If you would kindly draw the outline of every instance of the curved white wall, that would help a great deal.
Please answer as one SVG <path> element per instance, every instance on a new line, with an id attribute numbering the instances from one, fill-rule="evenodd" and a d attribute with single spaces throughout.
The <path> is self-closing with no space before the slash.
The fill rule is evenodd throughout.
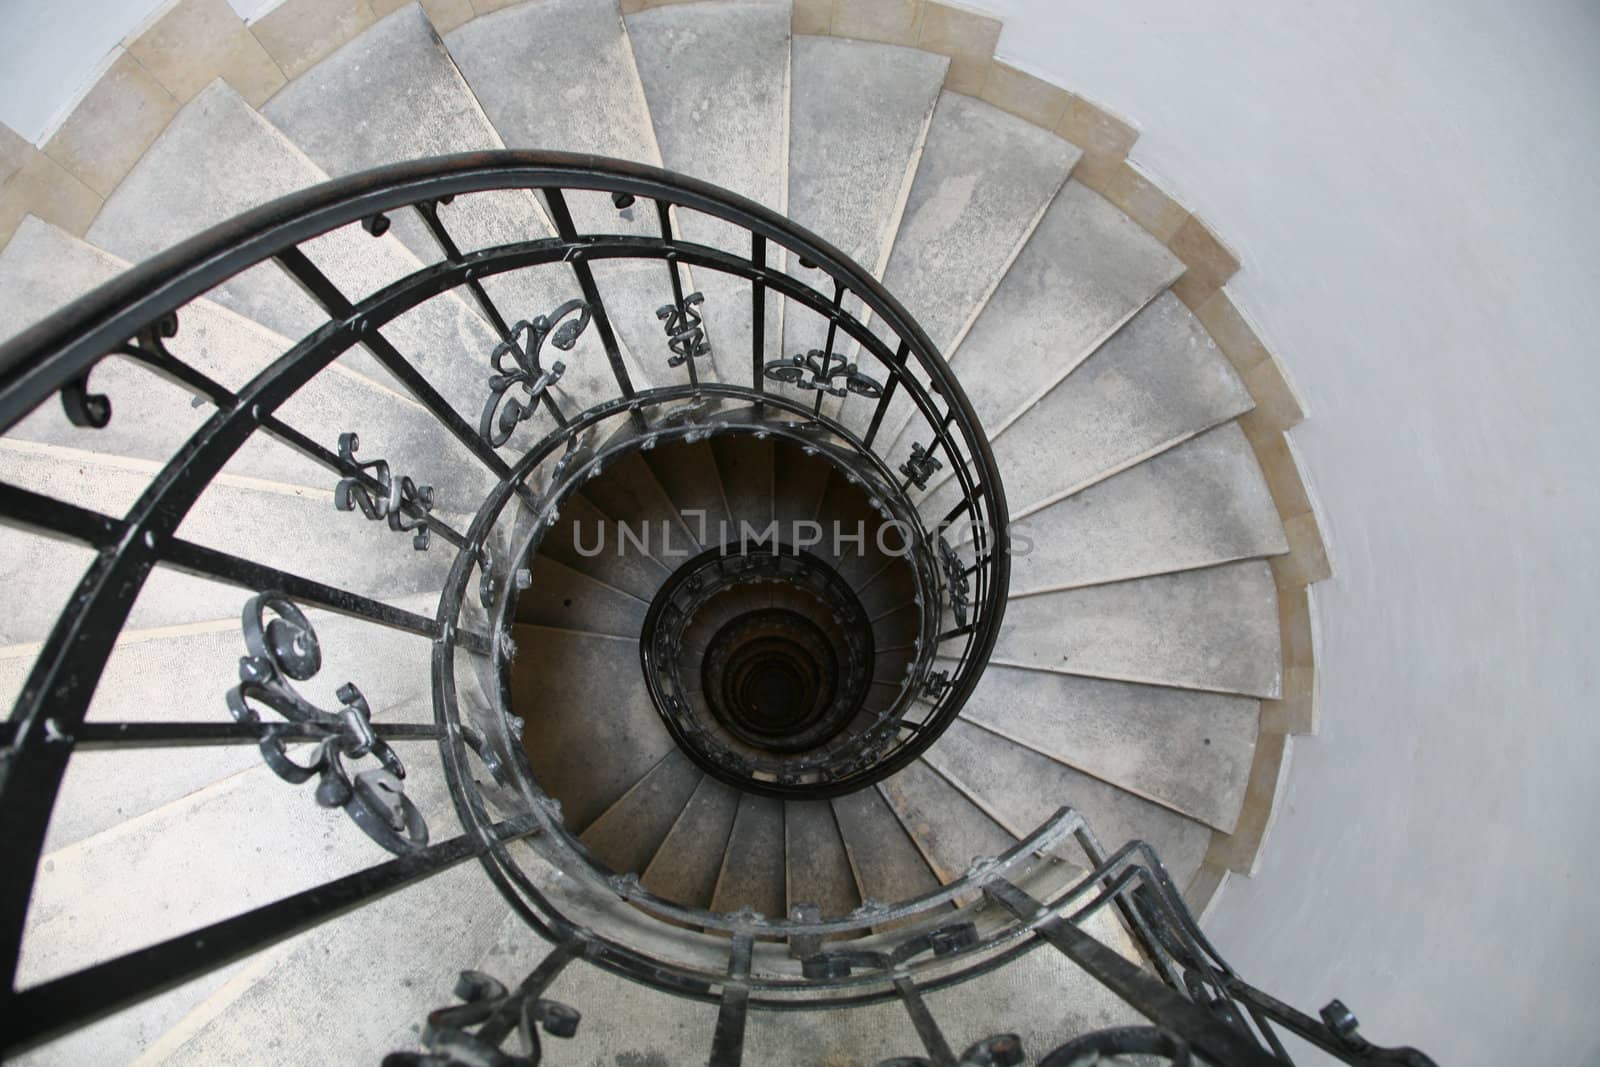
<path id="1" fill-rule="evenodd" d="M 1596 689 L 1600 460 L 1600 8 L 1590 0 L 1353 0 L 1335 5 L 1279 0 L 990 0 L 1008 20 L 998 51 L 1006 58 L 1130 116 L 1143 130 L 1133 158 L 1236 247 L 1244 266 L 1230 288 L 1281 358 L 1308 407 L 1309 420 L 1291 433 L 1317 498 L 1337 577 L 1316 587 L 1322 730 L 1296 742 L 1286 793 L 1258 878 L 1230 880 L 1209 927 L 1240 972 L 1305 1008 L 1342 995 L 1375 1041 L 1413 1041 L 1444 1063 L 1600 1063 L 1600 930 L 1591 903 L 1600 867 L 1600 706 Z"/>
<path id="2" fill-rule="evenodd" d="M 1339 5 L 1267 0 L 987 0 L 1007 21 L 1001 55 L 1127 115 L 1144 129 L 1133 158 L 1237 247 L 1245 266 L 1230 288 L 1285 363 L 1311 413 L 1292 435 L 1317 497 L 1338 576 L 1317 588 L 1323 729 L 1297 743 L 1283 807 L 1257 879 L 1232 879 L 1210 923 L 1218 943 L 1243 973 L 1304 1008 L 1343 995 L 1377 1041 L 1413 1041 L 1444 1062 L 1599 1063 L 1600 930 L 1588 902 L 1600 868 L 1596 608 L 1600 522 L 1595 411 L 1600 408 L 1600 9 L 1589 0 L 1350 0 Z M 116 44 L 156 7 L 155 0 L 0 0 L 11 48 L 0 63 L 0 118 L 32 139 L 41 135 Z M 229 0 L 242 14 L 258 15 L 272 0 Z"/>

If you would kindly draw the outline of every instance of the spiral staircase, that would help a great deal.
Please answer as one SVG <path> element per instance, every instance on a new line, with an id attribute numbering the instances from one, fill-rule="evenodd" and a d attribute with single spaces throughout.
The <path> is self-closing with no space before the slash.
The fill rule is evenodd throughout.
<path id="1" fill-rule="evenodd" d="M 944 1063 L 1085 1062 L 1120 1053 L 1221 1063 L 1286 1062 L 1273 1022 L 1352 1062 L 1427 1061 L 1367 1046 L 1337 1001 L 1315 1021 L 1254 990 L 1228 971 L 1192 920 L 1218 886 L 1206 849 L 1236 828 L 1249 791 L 1262 702 L 1282 693 L 1279 605 L 1269 559 L 1290 546 L 1240 419 L 1252 395 L 1173 286 L 1185 266 L 1142 227 L 1073 177 L 1077 147 L 946 84 L 948 58 L 910 47 L 796 33 L 788 0 L 706 0 L 623 14 L 607 0 L 532 0 L 438 31 L 421 6 L 395 10 L 254 107 L 220 80 L 185 104 L 108 198 L 83 239 L 29 217 L 0 257 L 0 496 L 6 589 L 0 692 L 14 703 L 0 792 L 10 857 L 0 909 L 13 973 L 3 1029 L 16 1061 L 531 1063 L 560 1062 Z"/>

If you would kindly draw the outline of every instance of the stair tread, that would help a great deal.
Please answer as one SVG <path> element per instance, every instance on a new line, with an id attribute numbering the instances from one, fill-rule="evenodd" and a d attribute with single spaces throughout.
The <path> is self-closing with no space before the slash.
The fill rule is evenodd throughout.
<path id="1" fill-rule="evenodd" d="M 581 840 L 600 861 L 618 873 L 642 873 L 664 840 L 698 784 L 703 772 L 675 747 L 626 793 L 582 832 Z"/>
<path id="2" fill-rule="evenodd" d="M 652 598 L 671 570 L 641 551 L 619 551 L 619 534 L 616 521 L 580 493 L 567 499 L 561 507 L 558 521 L 545 533 L 537 552 L 555 559 L 574 570 L 600 580 L 647 602 Z"/>
<path id="3" fill-rule="evenodd" d="M 943 91 L 935 108 L 920 163 L 885 272 L 884 283 L 921 325 L 940 352 L 952 352 L 1082 153 L 1052 134 L 971 97 Z"/>
<path id="4" fill-rule="evenodd" d="M 1251 446 L 1237 425 L 1229 422 L 1013 523 L 1013 530 L 1025 531 L 1032 543 L 1030 551 L 1013 555 L 1012 595 L 1135 578 L 1284 553 L 1288 547 L 1277 510 Z"/>
<path id="5" fill-rule="evenodd" d="M 959 718 L 924 755 L 925 760 L 949 778 L 1015 835 L 1025 838 L 1063 805 L 1079 811 L 1108 854 L 1133 839 L 1144 840 L 1154 848 L 1181 889 L 1201 865 L 1212 834 L 1207 826 L 1058 762 Z"/>
<path id="6" fill-rule="evenodd" d="M 178 527 L 178 537 L 380 600 L 442 588 L 455 552 L 447 545 L 436 544 L 429 552 L 415 552 L 410 536 L 391 532 L 385 523 L 368 521 L 358 512 L 337 512 L 330 493 L 234 482 L 214 482 L 206 488 Z M 125 514 L 145 491 L 156 471 L 107 457 L 8 441 L 0 449 L 8 483 L 114 516 Z M 73 565 L 87 551 L 20 530 L 0 528 L 0 556 L 12 581 L 22 582 L 21 575 L 52 575 L 52 580 L 27 579 L 42 595 L 16 598 L 0 626 L 0 645 L 40 640 L 48 633 L 62 604 L 52 603 L 47 591 L 83 573 Z M 251 591 L 157 566 L 140 591 L 125 625 L 140 629 L 236 616 Z M 307 555 L 307 544 L 338 544 L 339 553 Z"/>
<path id="7" fill-rule="evenodd" d="M 1273 576 L 1266 562 L 1248 561 L 1203 569 L 1011 599 L 992 658 L 992 662 L 1064 673 L 1278 698 L 1281 678 L 1280 636 Z"/>
<path id="8" fill-rule="evenodd" d="M 631 638 L 639 637 L 648 607 L 646 603 L 567 566 L 549 556 L 536 555 L 531 564 L 532 585 L 516 601 L 517 622 L 547 626 L 588 633 Z"/>
<path id="9" fill-rule="evenodd" d="M 567 827 L 580 832 L 619 799 L 674 746 L 650 698 L 640 665 L 638 641 L 521 625 L 514 628 L 516 651 L 512 661 L 512 684 L 516 710 L 524 719 L 529 759 L 540 787 L 560 801 Z"/>
<path id="10" fill-rule="evenodd" d="M 495 482 L 482 465 L 465 463 L 467 454 L 445 428 L 413 402 L 336 364 L 303 387 L 279 408 L 278 415 L 289 425 L 336 452 L 342 431 L 360 431 L 360 459 L 386 458 L 394 470 L 435 488 L 439 507 L 468 511 Z M 196 405 L 192 394 L 128 360 L 112 357 L 96 367 L 91 386 L 111 398 L 114 417 L 101 429 L 71 426 L 57 404 L 43 405 L 10 432 L 12 438 L 166 462 L 215 409 L 208 404 Z M 30 215 L 0 255 L 0 335 L 10 336 L 122 272 L 128 263 Z M 205 298 L 187 304 L 175 336 L 164 341 L 170 352 L 227 388 L 238 389 L 292 346 L 290 342 L 251 320 Z M 225 472 L 327 489 L 338 479 L 326 468 L 264 434 L 255 434 L 225 466 Z"/>
<path id="11" fill-rule="evenodd" d="M 737 813 L 727 843 L 722 867 L 712 899 L 712 909 L 719 912 L 733 912 L 748 908 L 766 917 L 778 919 L 786 915 L 784 802 L 780 799 L 747 793 L 741 796 Z"/>
<path id="12" fill-rule="evenodd" d="M 711 905 L 727 844 L 739 804 L 740 792 L 708 775 L 704 775 L 641 878 L 644 886 L 658 896 L 687 906 L 705 908 Z"/>
<path id="13" fill-rule="evenodd" d="M 1020 516 L 1249 410 L 1254 404 L 1242 381 L 1201 324 L 1171 292 L 1161 294 L 993 441 L 996 461 L 1004 477 L 1013 517 Z M 955 502 L 947 484 L 931 495 L 930 507 L 947 506 Z"/>
<path id="14" fill-rule="evenodd" d="M 871 787 L 831 799 L 834 813 L 862 899 L 894 905 L 935 890 L 940 886 L 938 878 L 879 792 Z"/>
<path id="15" fill-rule="evenodd" d="M 643 453 L 644 460 L 698 541 L 709 548 L 723 543 L 723 530 L 733 531 L 738 528 L 730 515 L 711 447 L 706 441 L 689 445 L 676 445 L 657 447 Z"/>
<path id="16" fill-rule="evenodd" d="M 713 437 L 710 443 L 715 462 L 715 473 L 720 479 L 732 520 L 728 540 L 737 544 L 746 539 L 766 540 L 769 527 L 774 520 L 774 504 L 776 475 L 774 446 L 770 439 L 759 440 L 746 435 Z"/>
<path id="17" fill-rule="evenodd" d="M 388 15 L 283 88 L 260 110 L 329 175 L 340 176 L 387 164 L 455 153 L 499 149 L 505 147 L 420 7 L 410 4 Z M 530 192 L 508 190 L 460 197 L 439 209 L 439 219 L 463 251 L 554 236 L 554 229 Z M 508 324 L 549 312 L 582 294 L 576 280 L 564 263 L 487 277 L 482 282 Z M 596 330 L 590 329 L 560 358 L 567 368 L 555 391 L 575 413 L 616 395 L 615 381 Z M 391 213 L 392 233 L 425 262 L 439 259 L 443 254 L 419 217 L 409 210 Z M 489 374 L 488 349 L 478 354 L 483 375 Z M 628 363 L 636 385 L 646 384 L 639 368 Z"/>
<path id="18" fill-rule="evenodd" d="M 182 108 L 106 202 L 87 234 L 88 241 L 130 261 L 140 261 L 198 232 L 276 198 L 325 181 L 328 175 L 221 81 L 213 83 Z M 399 348 L 462 415 L 474 423 L 485 398 L 483 362 L 458 357 L 463 346 L 485 359 L 497 341 L 486 323 L 460 299 L 448 295 L 430 300 L 385 327 L 384 335 Z M 361 299 L 421 267 L 420 261 L 391 235 L 375 238 L 356 227 L 347 226 L 301 245 L 302 249 L 351 300 Z M 321 326 L 328 318 L 275 264 L 262 263 L 217 286 L 211 297 L 283 336 L 297 340 Z M 363 350 L 351 349 L 340 358 L 342 363 L 386 383 L 395 381 Z M 515 441 L 532 432 L 524 428 Z"/>
<path id="19" fill-rule="evenodd" d="M 961 716 L 1102 780 L 1168 806 L 1225 832 L 1232 832 L 1245 796 L 1259 721 L 1259 702 L 1254 698 L 1115 682 L 992 665 L 983 675 Z"/>
<path id="20" fill-rule="evenodd" d="M 669 572 L 703 549 L 696 539 L 699 527 L 691 528 L 677 510 L 640 452 L 630 452 L 610 461 L 600 476 L 585 484 L 583 492 L 613 522 L 627 525 L 637 538 L 646 538 L 644 552 Z M 608 542 L 607 550 L 598 557 L 602 568 L 608 571 L 618 545 Z M 628 542 L 628 552 L 640 552 L 638 545 Z M 617 535 L 615 527 L 609 533 Z"/>
<path id="21" fill-rule="evenodd" d="M 824 917 L 835 917 L 849 913 L 859 905 L 860 898 L 841 835 L 830 804 L 823 800 L 791 800 L 785 802 L 787 903 L 791 908 L 799 904 L 814 904 L 820 907 Z"/>
<path id="22" fill-rule="evenodd" d="M 880 783 L 880 788 L 942 883 L 949 884 L 962 878 L 976 858 L 992 858 L 1000 855 L 1016 844 L 1016 838 L 922 760 L 916 760 Z"/>

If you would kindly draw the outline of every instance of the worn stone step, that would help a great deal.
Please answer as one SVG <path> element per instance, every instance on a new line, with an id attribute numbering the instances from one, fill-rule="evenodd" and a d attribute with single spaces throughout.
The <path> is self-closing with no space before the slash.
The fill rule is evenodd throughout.
<path id="1" fill-rule="evenodd" d="M 643 453 L 645 462 L 700 544 L 708 548 L 720 546 L 724 541 L 737 535 L 737 524 L 731 517 L 714 455 L 709 443 L 703 441 L 690 444 L 677 444 L 653 448 Z"/>
<path id="2" fill-rule="evenodd" d="M 660 166 L 662 161 L 634 57 L 616 0 L 543 0 L 509 6 L 480 16 L 445 35 L 445 45 L 506 147 L 586 153 Z M 686 367 L 668 368 L 669 352 L 657 309 L 671 303 L 672 292 L 665 264 L 644 262 L 595 264 L 594 275 L 614 328 L 651 384 L 664 385 L 688 381 Z M 566 197 L 577 231 L 661 236 L 654 206 L 644 200 L 621 212 L 603 192 L 569 192 Z M 695 289 L 694 271 L 683 268 L 685 292 Z"/>
<path id="3" fill-rule="evenodd" d="M 1155 848 L 1180 890 L 1201 866 L 1212 832 L 1201 823 L 1065 765 L 963 719 L 955 721 L 923 758 L 1015 836 L 1027 837 L 1062 806 L 1071 806 L 1081 814 L 1108 854 L 1131 840 L 1144 840 Z M 1076 861 L 1087 866 L 1087 858 L 1071 850 Z"/>
<path id="4" fill-rule="evenodd" d="M 673 748 L 617 801 L 583 831 L 580 839 L 600 861 L 618 873 L 643 873 L 704 775 L 679 749 Z"/>
<path id="5" fill-rule="evenodd" d="M 785 802 L 785 838 L 787 901 L 789 908 L 802 904 L 816 904 L 824 917 L 833 917 L 849 913 L 859 905 L 860 898 L 841 835 L 830 804 L 823 800 L 791 800 Z"/>
<path id="6" fill-rule="evenodd" d="M 787 197 L 791 0 L 705 0 L 699 3 L 661 6 L 630 14 L 625 21 L 664 165 L 672 170 L 708 181 L 783 213 Z M 701 307 L 718 377 L 730 381 L 749 381 L 752 304 L 750 283 L 716 271 L 699 271 L 694 284 L 706 299 Z M 747 231 L 696 212 L 679 210 L 676 221 L 681 237 L 749 257 L 750 241 Z M 768 299 L 764 316 L 767 359 L 780 357 L 784 300 Z"/>
<path id="7" fill-rule="evenodd" d="M 433 487 L 439 507 L 459 511 L 473 510 L 495 480 L 432 415 L 409 398 L 336 362 L 299 390 L 277 412 L 286 423 L 336 453 L 341 432 L 357 431 L 361 442 L 356 457 L 364 462 L 383 457 L 396 473 Z M 100 429 L 73 426 L 58 402 L 43 405 L 9 432 L 12 438 L 166 462 L 216 409 L 130 359 L 114 355 L 101 363 L 91 377 L 91 389 L 110 398 L 113 418 Z M 0 255 L 0 335 L 10 336 L 126 270 L 128 263 L 30 215 Z M 225 387 L 237 390 L 293 346 L 288 340 L 210 300 L 191 301 L 180 317 L 178 334 L 164 342 L 171 353 Z M 325 489 L 338 480 L 331 471 L 264 433 L 258 433 L 225 465 L 226 472 Z"/>
<path id="8" fill-rule="evenodd" d="M 1131 684 L 991 665 L 961 713 L 963 717 L 1072 767 L 1227 832 L 1233 831 L 1244 798 L 1257 733 L 1259 703 L 1255 698 Z"/>
<path id="9" fill-rule="evenodd" d="M 830 549 L 820 544 L 832 535 L 825 517 L 819 511 L 832 471 L 831 465 L 815 456 L 807 455 L 802 448 L 777 441 L 774 454 L 775 476 L 774 514 L 779 524 L 781 538 L 813 554 L 826 557 Z M 821 528 L 817 529 L 803 523 L 818 523 Z"/>
<path id="10" fill-rule="evenodd" d="M 339 512 L 331 492 L 223 476 L 206 488 L 177 529 L 180 538 L 370 597 L 386 599 L 442 588 L 456 550 L 438 537 L 427 552 L 414 551 L 411 535 L 390 531 L 385 523 L 367 521 L 358 511 Z M 10 484 L 111 515 L 124 515 L 145 491 L 157 470 L 154 464 L 8 440 L 0 442 L 0 460 Z M 0 567 L 13 588 L 32 587 L 34 595 L 14 598 L 0 628 L 0 645 L 42 640 L 65 603 L 60 597 L 80 578 L 89 558 L 88 550 L 15 528 L 0 529 Z M 157 566 L 144 584 L 126 621 L 129 628 L 146 629 L 235 616 L 253 591 Z M 441 515 L 462 530 L 461 516 Z"/>
<path id="11" fill-rule="evenodd" d="M 780 799 L 747 793 L 742 795 L 726 848 L 711 907 L 717 912 L 733 912 L 748 908 L 768 918 L 780 918 L 786 915 L 784 802 Z"/>
<path id="12" fill-rule="evenodd" d="M 534 774 L 543 790 L 560 801 L 566 826 L 579 833 L 606 811 L 673 748 L 673 743 L 649 696 L 640 665 L 637 640 L 578 633 L 517 624 L 511 682 L 513 710 L 526 720 L 524 742 Z"/>
<path id="13" fill-rule="evenodd" d="M 918 759 L 879 784 L 879 788 L 941 882 L 948 884 L 964 876 L 976 858 L 996 858 L 1012 847 L 1018 839 L 923 761 Z"/>
<path id="14" fill-rule="evenodd" d="M 1164 292 L 993 440 L 995 457 L 1004 478 L 1012 517 L 1019 518 L 1249 410 L 1254 403 L 1235 371 L 1193 314 L 1172 294 Z M 947 481 L 931 492 L 922 509 L 935 515 L 955 504 L 954 486 Z"/>
<path id="15" fill-rule="evenodd" d="M 876 276 L 881 275 L 899 225 L 948 64 L 946 57 L 915 49 L 827 36 L 798 36 L 793 39 L 788 217 L 824 238 Z M 785 354 L 795 354 L 824 346 L 826 328 L 817 317 L 791 309 L 785 320 Z M 820 275 L 792 263 L 789 270 L 810 284 L 818 284 Z"/>
<path id="16" fill-rule="evenodd" d="M 575 570 L 546 555 L 535 555 L 531 567 L 532 585 L 518 598 L 515 615 L 518 622 L 602 635 L 638 639 L 648 607 L 646 602 Z"/>
<path id="17" fill-rule="evenodd" d="M 255 206 L 326 180 L 327 174 L 227 86 L 218 80 L 184 106 L 108 200 L 86 236 L 90 242 L 128 260 L 139 261 Z M 468 422 L 475 424 L 487 395 L 484 380 L 488 357 L 498 340 L 478 313 L 452 294 L 429 300 L 383 328 L 383 333 Z M 349 299 L 359 300 L 421 267 L 421 261 L 392 235 L 374 238 L 358 226 L 346 226 L 300 246 Z M 263 263 L 219 285 L 210 295 L 219 302 L 290 339 L 299 340 L 328 320 L 326 315 L 276 264 Z M 395 382 L 366 352 L 354 348 L 340 359 L 350 367 L 384 382 Z M 513 441 L 537 440 L 525 423 Z"/>
<path id="18" fill-rule="evenodd" d="M 710 908 L 740 799 L 739 791 L 707 775 L 703 776 L 686 806 L 682 810 L 642 877 L 642 884 L 653 893 L 665 899 L 693 907 Z"/>
<path id="19" fill-rule="evenodd" d="M 561 507 L 559 519 L 543 536 L 537 550 L 539 554 L 550 556 L 576 571 L 605 582 L 624 592 L 648 602 L 671 573 L 671 569 L 623 539 L 617 522 L 581 492 L 569 498 Z M 659 540 L 659 522 L 652 535 Z"/>
<path id="20" fill-rule="evenodd" d="M 769 540 L 766 534 L 775 517 L 774 506 L 776 475 L 774 467 L 774 447 L 771 441 L 743 435 L 731 436 L 712 437 L 710 445 L 732 524 L 727 541 L 737 543 L 747 540 Z"/>
<path id="21" fill-rule="evenodd" d="M 872 787 L 831 799 L 831 804 L 862 899 L 893 905 L 935 890 L 941 885 L 936 875 L 879 792 Z M 906 920 L 874 928 L 880 930 L 902 925 Z"/>
<path id="22" fill-rule="evenodd" d="M 985 430 L 993 438 L 1090 356 L 1104 341 L 1183 273 L 1183 264 L 1127 215 L 1083 184 L 1070 180 L 1053 200 L 950 361 Z M 910 442 L 890 451 L 898 459 Z M 889 424 L 898 433 L 901 420 Z M 909 414 L 909 403 L 899 409 Z"/>
<path id="23" fill-rule="evenodd" d="M 505 147 L 420 7 L 410 4 L 384 18 L 287 85 L 262 108 L 263 114 L 330 175 L 339 176 L 383 165 L 448 154 Z M 440 221 L 463 251 L 552 237 L 556 232 L 533 195 L 523 190 L 464 195 L 438 209 Z M 509 326 L 553 311 L 567 301 L 582 297 L 578 283 L 565 263 L 484 278 L 484 287 Z M 588 329 L 572 351 L 558 354 L 566 369 L 556 389 L 571 414 L 617 395 L 618 387 L 596 330 Z M 429 262 L 442 258 L 442 250 L 414 211 L 393 213 L 393 233 L 420 258 Z M 629 373 L 636 386 L 648 385 L 647 376 L 629 360 Z"/>
<path id="24" fill-rule="evenodd" d="M 1277 699 L 1280 688 L 1281 658 L 1275 584 L 1266 562 L 1250 561 L 1010 600 L 991 662 L 1041 670 Z"/>
<path id="25" fill-rule="evenodd" d="M 1226 423 L 1012 524 L 1013 536 L 1027 535 L 1030 550 L 1014 554 L 1011 589 L 1013 596 L 1179 571 L 1287 552 L 1287 544 L 1277 510 L 1252 448 L 1237 424 Z"/>

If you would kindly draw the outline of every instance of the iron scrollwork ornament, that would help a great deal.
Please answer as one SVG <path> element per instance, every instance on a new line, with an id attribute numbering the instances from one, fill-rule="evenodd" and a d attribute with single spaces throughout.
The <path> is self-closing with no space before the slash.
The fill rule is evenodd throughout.
<path id="1" fill-rule="evenodd" d="M 99 429 L 108 425 L 112 415 L 112 403 L 107 395 L 88 391 L 92 367 L 60 387 L 59 394 L 64 411 L 70 423 L 76 427 Z M 177 365 L 178 361 L 165 346 L 164 340 L 175 336 L 178 330 L 178 316 L 170 312 L 161 316 L 113 351 L 118 354 L 137 360 L 159 370 Z"/>
<path id="2" fill-rule="evenodd" d="M 494 373 L 489 379 L 490 393 L 480 418 L 479 435 L 494 448 L 506 444 L 518 423 L 531 418 L 547 391 L 559 381 L 566 365 L 557 359 L 548 369 L 543 368 L 540 357 L 545 341 L 558 350 L 571 351 L 591 320 L 591 308 L 584 300 L 574 299 L 563 304 L 550 314 L 519 322 L 512 328 L 512 336 L 495 347 L 490 355 Z M 513 386 L 521 386 L 525 395 L 520 398 L 506 396 Z"/>
<path id="3" fill-rule="evenodd" d="M 971 599 L 969 580 L 962 560 L 946 539 L 941 535 L 938 540 L 941 563 L 944 571 L 952 612 L 959 626 L 967 625 Z"/>
<path id="4" fill-rule="evenodd" d="M 470 970 L 461 972 L 454 994 L 465 1003 L 431 1011 L 420 1038 L 422 1052 L 394 1052 L 384 1058 L 382 1067 L 536 1067 L 543 1061 L 539 1029 L 554 1037 L 569 1038 L 576 1033 L 581 1013 L 564 1004 L 541 998 L 520 988 L 510 992 L 502 982 L 482 972 Z M 508 1053 L 500 1047 L 513 1031 L 520 1036 L 521 1053 Z"/>
<path id="5" fill-rule="evenodd" d="M 356 433 L 342 433 L 339 440 L 340 461 L 369 475 L 381 488 L 379 495 L 374 496 L 368 484 L 356 476 L 342 478 L 335 487 L 335 507 L 341 511 L 360 510 L 369 521 L 386 520 L 390 529 L 397 532 L 411 532 L 414 550 L 426 551 L 431 543 L 427 516 L 435 503 L 432 486 L 418 486 L 408 477 L 394 478 L 386 461 L 379 460 L 363 463 L 354 458 L 360 442 Z M 408 507 L 421 510 L 422 518 L 412 518 L 407 512 Z"/>
<path id="6" fill-rule="evenodd" d="M 876 380 L 862 373 L 842 355 L 813 349 L 803 356 L 797 354 L 787 359 L 768 362 L 764 369 L 764 377 L 806 390 L 823 393 L 841 398 L 853 393 L 870 399 L 882 396 L 883 388 Z"/>
<path id="7" fill-rule="evenodd" d="M 919 490 L 925 490 L 931 475 L 941 469 L 943 464 L 930 450 L 917 443 L 913 443 L 910 458 L 899 467 L 899 472 L 908 478 L 910 484 L 914 484 Z"/>
<path id="8" fill-rule="evenodd" d="M 227 692 L 227 707 L 236 722 L 253 725 L 262 722 L 254 704 L 265 705 L 296 727 L 295 733 L 309 732 L 318 738 L 310 759 L 303 763 L 290 756 L 284 737 L 288 728 L 267 726 L 258 745 L 266 764 L 284 781 L 297 785 L 317 775 L 316 800 L 323 807 L 342 808 L 370 838 L 389 851 L 401 855 L 419 850 L 429 842 L 425 819 L 403 791 L 404 765 L 388 744 L 374 735 L 368 703 L 354 684 L 346 683 L 336 691 L 341 706 L 338 712 L 323 712 L 300 694 L 291 683 L 307 681 L 321 669 L 321 651 L 316 635 L 305 614 L 282 593 L 267 591 L 249 599 L 242 612 L 242 629 L 247 652 L 239 661 L 240 684 Z M 373 756 L 380 766 L 350 775 L 344 761 Z"/>
<path id="9" fill-rule="evenodd" d="M 656 313 L 658 319 L 662 321 L 668 338 L 668 346 L 673 354 L 668 360 L 668 367 L 676 368 L 694 359 L 711 354 L 711 347 L 704 328 L 703 315 L 699 309 L 704 300 L 703 293 L 693 292 L 683 297 L 677 305 L 666 305 L 659 308 Z"/>

